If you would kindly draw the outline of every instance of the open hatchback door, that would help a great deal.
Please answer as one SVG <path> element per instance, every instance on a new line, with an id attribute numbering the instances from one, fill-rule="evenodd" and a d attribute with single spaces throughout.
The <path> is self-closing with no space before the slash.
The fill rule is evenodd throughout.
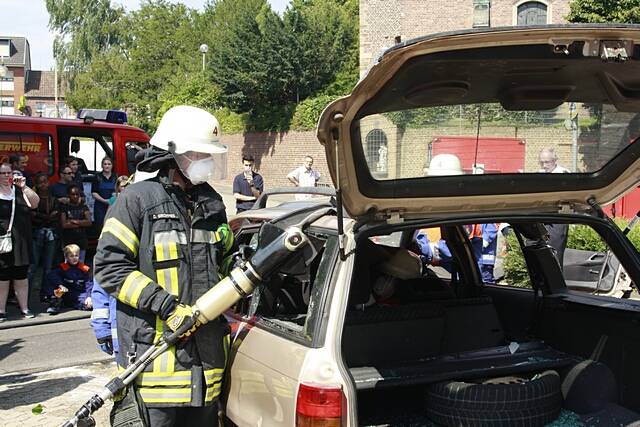
<path id="1" fill-rule="evenodd" d="M 401 43 L 387 50 L 362 78 L 350 96 L 335 101 L 324 110 L 319 123 L 318 138 L 325 147 L 332 178 L 350 216 L 383 219 L 402 219 L 468 212 L 523 213 L 532 212 L 579 212 L 611 202 L 639 183 L 640 167 L 640 26 L 620 25 L 568 25 L 564 26 L 525 27 L 440 34 Z"/>

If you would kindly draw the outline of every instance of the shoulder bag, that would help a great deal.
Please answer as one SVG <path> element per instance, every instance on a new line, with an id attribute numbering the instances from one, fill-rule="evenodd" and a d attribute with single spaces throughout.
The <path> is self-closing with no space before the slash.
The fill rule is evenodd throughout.
<path id="1" fill-rule="evenodd" d="M 14 194 L 13 198 L 12 203 L 11 215 L 9 225 L 6 234 L 0 236 L 0 254 L 8 253 L 12 252 L 13 248 L 12 243 L 12 231 L 11 233 L 15 210 L 15 206 L 17 194 Z"/>

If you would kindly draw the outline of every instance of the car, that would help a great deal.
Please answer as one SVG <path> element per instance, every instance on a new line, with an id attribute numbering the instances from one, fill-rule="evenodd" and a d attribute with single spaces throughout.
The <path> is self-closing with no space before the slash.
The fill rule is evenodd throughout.
<path id="1" fill-rule="evenodd" d="M 325 152 L 336 195 L 326 202 L 265 208 L 260 205 L 233 218 L 237 242 L 246 258 L 268 236 L 265 230 L 303 224 L 310 243 L 301 256 L 287 264 L 224 314 L 233 329 L 223 408 L 226 426 L 336 426 L 427 425 L 462 426 L 625 425 L 640 421 L 640 302 L 633 298 L 640 280 L 640 255 L 626 234 L 603 208 L 637 186 L 640 178 L 640 47 L 639 25 L 585 25 L 480 29 L 434 35 L 399 43 L 380 56 L 348 96 L 332 102 L 323 112 L 316 132 Z M 625 290 L 614 295 L 603 291 L 610 286 Z"/>

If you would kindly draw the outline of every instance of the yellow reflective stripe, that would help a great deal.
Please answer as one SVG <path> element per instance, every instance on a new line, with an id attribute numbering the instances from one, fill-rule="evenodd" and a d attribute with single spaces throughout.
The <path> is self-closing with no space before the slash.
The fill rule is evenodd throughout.
<path id="1" fill-rule="evenodd" d="M 156 245 L 155 243 L 156 259 L 158 261 L 165 261 L 164 249 L 165 245 L 161 243 L 157 243 Z"/>
<path id="2" fill-rule="evenodd" d="M 221 383 L 218 383 L 210 387 L 207 387 L 207 390 L 205 396 L 205 402 L 209 402 L 213 400 L 220 395 L 221 391 Z"/>
<path id="3" fill-rule="evenodd" d="M 169 242 L 169 260 L 178 259 L 178 254 L 177 245 L 175 242 L 171 242 L 170 244 Z"/>
<path id="4" fill-rule="evenodd" d="M 129 274 L 125 280 L 123 285 L 118 294 L 118 300 L 137 308 L 138 300 L 142 292 L 152 281 L 152 280 L 139 271 L 136 270 Z"/>
<path id="5" fill-rule="evenodd" d="M 112 217 L 107 220 L 104 225 L 102 230 L 101 235 L 106 232 L 110 233 L 123 243 L 126 247 L 130 249 L 134 256 L 137 255 L 138 250 L 139 246 L 139 240 L 135 233 L 120 221 L 117 219 Z"/>
<path id="6" fill-rule="evenodd" d="M 230 335 L 225 335 L 224 340 L 223 347 L 224 345 L 225 362 L 225 366 L 227 365 L 228 361 L 228 356 L 230 345 Z"/>
<path id="7" fill-rule="evenodd" d="M 205 381 L 206 384 L 210 384 L 221 380 L 223 376 L 224 370 L 225 369 L 219 368 L 215 368 L 217 369 L 208 370 L 204 371 Z"/>
<path id="8" fill-rule="evenodd" d="M 153 363 L 153 371 L 160 373 L 173 373 L 175 369 L 175 346 L 171 346 L 168 350 L 156 358 Z M 156 272 L 157 276 L 157 281 L 159 285 L 173 295 L 177 295 L 177 268 L 174 267 L 169 269 L 161 269 Z M 158 342 L 161 338 L 166 328 L 165 324 L 166 323 L 156 316 L 155 333 L 155 337 L 154 342 Z M 162 245 L 156 245 L 156 251 L 158 251 L 158 247 Z M 163 251 L 161 247 L 159 251 Z"/>
<path id="9" fill-rule="evenodd" d="M 191 401 L 191 387 L 183 388 L 159 388 L 155 387 L 153 388 L 141 387 L 138 389 L 144 402 L 149 403 L 187 403 Z"/>
<path id="10" fill-rule="evenodd" d="M 176 386 L 180 385 L 191 386 L 191 371 L 182 371 L 180 372 L 169 373 L 159 372 L 143 372 L 137 379 L 137 383 L 143 386 Z"/>

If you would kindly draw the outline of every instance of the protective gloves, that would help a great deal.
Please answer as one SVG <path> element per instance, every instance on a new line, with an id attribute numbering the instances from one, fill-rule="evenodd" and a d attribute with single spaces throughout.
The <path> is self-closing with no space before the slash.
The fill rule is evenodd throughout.
<path id="1" fill-rule="evenodd" d="M 112 338 L 111 336 L 108 336 L 97 339 L 97 340 L 99 348 L 104 352 L 110 355 L 114 354 L 113 353 L 113 345 Z"/>
<path id="2" fill-rule="evenodd" d="M 193 319 L 193 311 L 192 307 L 181 303 L 176 305 L 174 310 L 171 313 L 166 320 L 167 326 L 174 332 L 178 331 L 181 327 L 189 322 L 193 322 L 192 326 L 185 331 L 180 335 L 180 339 L 181 338 L 189 337 L 196 329 L 201 324 Z"/>

